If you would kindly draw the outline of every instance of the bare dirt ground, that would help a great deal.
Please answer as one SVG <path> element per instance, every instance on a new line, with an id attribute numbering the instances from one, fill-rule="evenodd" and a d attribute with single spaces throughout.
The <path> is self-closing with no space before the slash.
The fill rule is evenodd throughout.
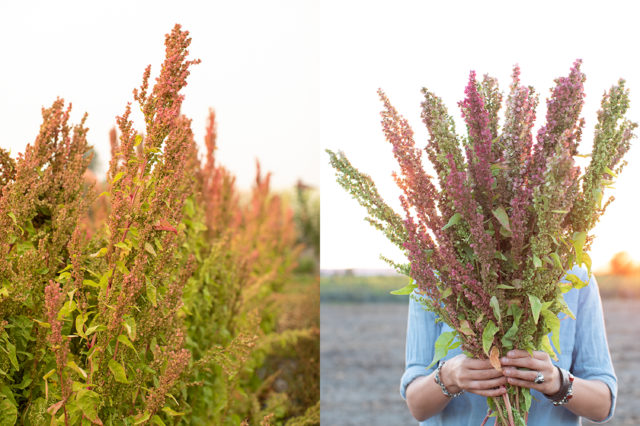
<path id="1" fill-rule="evenodd" d="M 359 304 L 344 304 L 322 303 L 321 308 L 321 419 L 322 425 L 385 425 L 416 425 L 398 391 L 400 378 L 404 368 L 404 345 L 406 325 L 407 305 L 395 303 Z M 618 379 L 619 390 L 616 414 L 608 425 L 640 425 L 640 335 L 637 330 L 640 317 L 640 299 L 604 299 L 604 307 L 606 324 L 611 352 Z M 582 424 L 594 424 L 585 420 Z"/>

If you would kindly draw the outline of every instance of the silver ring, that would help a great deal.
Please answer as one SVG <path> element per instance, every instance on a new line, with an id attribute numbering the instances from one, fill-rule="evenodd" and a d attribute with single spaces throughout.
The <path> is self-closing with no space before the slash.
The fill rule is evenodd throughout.
<path id="1" fill-rule="evenodd" d="M 536 378 L 534 379 L 534 383 L 539 384 L 540 384 L 544 383 L 545 379 L 543 374 L 540 372 L 538 372 Z"/>

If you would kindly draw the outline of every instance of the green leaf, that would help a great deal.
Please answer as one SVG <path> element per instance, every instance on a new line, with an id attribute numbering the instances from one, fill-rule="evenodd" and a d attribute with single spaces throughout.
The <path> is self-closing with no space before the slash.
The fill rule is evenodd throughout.
<path id="1" fill-rule="evenodd" d="M 131 247 L 127 244 L 124 242 L 119 242 L 115 244 L 115 248 L 116 247 L 120 248 L 128 252 L 131 250 Z"/>
<path id="2" fill-rule="evenodd" d="M 453 341 L 455 336 L 455 332 L 442 332 L 435 342 L 434 355 L 432 362 L 426 368 L 430 368 L 441 359 L 445 357 L 448 352 L 449 348 Z"/>
<path id="3" fill-rule="evenodd" d="M 144 412 L 137 415 L 133 417 L 133 424 L 136 425 L 141 424 L 147 421 L 151 416 L 150 412 L 145 410 Z"/>
<path id="4" fill-rule="evenodd" d="M 541 349 L 549 354 L 552 359 L 558 362 L 558 358 L 555 352 L 551 346 L 548 335 L 544 335 L 541 342 Z"/>
<path id="5" fill-rule="evenodd" d="M 17 408 L 6 398 L 2 398 L 0 401 L 0 426 L 12 426 L 16 424 L 17 418 L 17 413 L 18 415 Z"/>
<path id="6" fill-rule="evenodd" d="M 519 324 L 520 319 L 522 315 L 523 311 L 521 307 L 514 303 L 513 303 L 509 306 L 508 310 L 508 314 L 512 315 L 515 323 Z"/>
<path id="7" fill-rule="evenodd" d="M 87 339 L 87 337 L 83 329 L 83 326 L 85 322 L 85 318 L 83 314 L 79 314 L 76 318 L 75 322 L 76 332 L 79 336 L 84 338 Z"/>
<path id="8" fill-rule="evenodd" d="M 156 252 L 154 248 L 149 242 L 145 242 L 144 247 L 146 251 L 150 254 L 155 257 L 157 256 Z"/>
<path id="9" fill-rule="evenodd" d="M 567 210 L 551 210 L 552 213 L 566 214 L 570 212 Z"/>
<path id="10" fill-rule="evenodd" d="M 529 294 L 528 296 L 530 303 L 534 320 L 535 324 L 537 324 L 542 306 L 542 304 L 538 297 L 534 295 Z"/>
<path id="11" fill-rule="evenodd" d="M 127 338 L 127 336 L 121 334 L 121 335 L 118 336 L 117 340 L 121 343 L 132 349 L 136 354 L 137 356 L 137 352 L 134 346 L 131 341 Z"/>
<path id="12" fill-rule="evenodd" d="M 448 287 L 443 290 L 445 291 L 442 291 L 441 296 L 443 299 L 449 297 L 452 293 L 452 288 L 450 287 Z"/>
<path id="13" fill-rule="evenodd" d="M 516 336 L 517 336 L 518 330 L 518 325 L 515 321 L 512 325 L 502 338 L 501 340 L 502 346 L 503 344 L 503 349 L 512 349 L 513 347 L 513 341 Z"/>
<path id="14" fill-rule="evenodd" d="M 94 253 L 89 255 L 89 257 L 94 258 L 100 257 L 104 257 L 105 256 L 107 252 L 107 248 L 105 247 L 101 248 L 101 249 Z"/>
<path id="15" fill-rule="evenodd" d="M 525 402 L 525 412 L 529 412 L 532 402 L 532 397 L 529 389 L 527 388 L 521 387 L 521 392 L 524 398 Z"/>
<path id="16" fill-rule="evenodd" d="M 490 305 L 492 308 L 495 316 L 499 323 L 501 322 L 501 315 L 499 303 L 496 297 L 497 296 L 492 296 L 490 301 Z"/>
<path id="17" fill-rule="evenodd" d="M 154 307 L 157 307 L 157 292 L 156 288 L 151 282 L 148 277 L 145 276 L 146 280 L 146 291 L 147 297 Z"/>
<path id="18" fill-rule="evenodd" d="M 504 284 L 500 284 L 496 286 L 496 287 L 500 289 L 515 289 L 517 288 L 509 285 Z"/>
<path id="19" fill-rule="evenodd" d="M 559 297 L 555 300 L 560 304 L 561 308 L 561 312 L 562 312 L 566 314 L 571 318 L 575 320 L 576 320 L 576 318 L 563 297 Z"/>
<path id="20" fill-rule="evenodd" d="M 8 212 L 7 214 L 12 220 L 15 226 L 16 224 L 17 226 L 17 219 L 14 213 L 12 212 Z"/>
<path id="21" fill-rule="evenodd" d="M 535 268 L 539 268 L 542 267 L 542 262 L 539 257 L 534 254 L 533 257 L 533 263 Z"/>
<path id="22" fill-rule="evenodd" d="M 586 265 L 587 266 L 588 276 L 591 276 L 591 272 L 592 262 L 590 256 L 585 252 L 584 251 L 581 257 L 581 263 Z"/>
<path id="23" fill-rule="evenodd" d="M 83 280 L 83 286 L 88 286 L 98 288 L 100 288 L 100 284 L 99 284 L 92 280 Z"/>
<path id="24" fill-rule="evenodd" d="M 136 326 L 135 319 L 132 317 L 127 317 L 124 322 L 124 326 L 131 341 L 135 341 L 136 339 Z"/>
<path id="25" fill-rule="evenodd" d="M 494 258 L 500 259 L 501 260 L 506 261 L 509 259 L 500 251 L 495 251 L 494 256 Z"/>
<path id="26" fill-rule="evenodd" d="M 123 366 L 118 362 L 112 359 L 109 359 L 108 366 L 116 381 L 122 383 L 128 384 L 129 382 L 127 378 L 125 370 Z"/>
<path id="27" fill-rule="evenodd" d="M 412 293 L 417 287 L 417 286 L 412 280 L 410 283 L 403 287 L 399 289 L 390 292 L 390 294 L 399 295 L 407 295 Z"/>
<path id="28" fill-rule="evenodd" d="M 608 167 L 605 167 L 605 173 L 606 173 L 615 178 L 619 176 Z"/>
<path id="29" fill-rule="evenodd" d="M 154 415 L 151 419 L 151 422 L 157 426 L 166 426 L 166 425 L 163 421 L 158 415 Z"/>
<path id="30" fill-rule="evenodd" d="M 558 317 L 554 313 L 550 311 L 545 309 L 541 313 L 544 319 L 545 325 L 551 330 L 552 334 L 552 341 L 558 353 L 561 353 L 560 346 L 559 335 L 560 337 L 560 321 Z"/>
<path id="31" fill-rule="evenodd" d="M 118 172 L 114 177 L 111 183 L 113 185 L 117 182 L 124 176 L 124 172 Z"/>
<path id="32" fill-rule="evenodd" d="M 596 205 L 598 209 L 601 208 L 602 201 L 603 195 L 603 188 L 601 187 L 595 187 L 597 188 L 593 188 L 592 192 Z"/>
<path id="33" fill-rule="evenodd" d="M 14 368 L 19 371 L 19 365 L 17 359 L 16 348 L 15 344 L 14 346 L 11 342 L 6 342 L 6 348 L 8 349 L 7 353 L 11 363 Z"/>
<path id="34" fill-rule="evenodd" d="M 103 331 L 107 329 L 105 325 L 100 325 L 102 324 L 98 325 L 94 325 L 90 327 L 89 326 L 85 332 L 85 333 L 88 337 L 91 334 L 96 331 Z"/>
<path id="35" fill-rule="evenodd" d="M 510 223 L 509 218 L 505 210 L 505 209 L 501 206 L 493 210 L 493 214 L 501 225 L 508 231 L 511 232 Z"/>
<path id="36" fill-rule="evenodd" d="M 75 363 L 75 361 L 71 360 L 69 360 L 66 365 L 69 369 L 70 368 L 78 373 L 85 379 L 88 377 L 86 372 Z"/>
<path id="37" fill-rule="evenodd" d="M 462 218 L 461 214 L 459 213 L 454 213 L 454 215 L 450 218 L 448 222 L 442 229 L 444 230 L 459 223 Z"/>
<path id="38" fill-rule="evenodd" d="M 117 261 L 116 264 L 116 266 L 119 272 L 120 272 L 124 275 L 129 275 L 129 273 L 130 273 L 128 269 L 125 265 L 123 261 Z"/>
<path id="39" fill-rule="evenodd" d="M 482 343 L 484 352 L 489 356 L 489 351 L 493 343 L 494 336 L 499 329 L 493 322 L 490 319 L 484 329 L 482 336 Z"/>
<path id="40" fill-rule="evenodd" d="M 97 410 L 100 404 L 100 395 L 93 391 L 88 389 L 80 389 L 77 394 L 76 403 L 84 415 L 86 417 L 95 424 L 102 425 L 102 421 L 98 418 Z"/>
<path id="41" fill-rule="evenodd" d="M 64 304 L 58 313 L 57 319 L 62 319 L 76 310 L 77 306 L 75 302 L 76 301 L 70 300 L 64 303 Z"/>
<path id="42" fill-rule="evenodd" d="M 104 191 L 97 197 L 100 198 L 103 196 L 109 196 L 111 195 L 109 191 Z"/>
<path id="43" fill-rule="evenodd" d="M 161 410 L 170 416 L 181 416 L 185 414 L 184 412 L 178 412 L 174 410 L 167 406 L 163 407 Z"/>
<path id="44" fill-rule="evenodd" d="M 574 274 L 567 274 L 564 278 L 572 284 L 572 288 L 580 289 L 588 285 L 588 282 L 583 281 L 583 280 L 576 275 Z"/>
<path id="45" fill-rule="evenodd" d="M 584 245 L 586 241 L 587 233 L 585 232 L 575 232 L 573 235 L 572 240 L 576 255 L 576 259 L 581 259 L 582 257 Z"/>
<path id="46" fill-rule="evenodd" d="M 555 252 L 551 252 L 550 255 L 554 262 L 554 264 L 557 268 L 562 269 L 564 269 L 563 268 L 559 255 Z"/>
<path id="47" fill-rule="evenodd" d="M 475 333 L 471 328 L 469 322 L 465 319 L 464 319 L 460 321 L 460 331 L 464 334 L 470 336 L 476 335 L 475 334 Z"/>

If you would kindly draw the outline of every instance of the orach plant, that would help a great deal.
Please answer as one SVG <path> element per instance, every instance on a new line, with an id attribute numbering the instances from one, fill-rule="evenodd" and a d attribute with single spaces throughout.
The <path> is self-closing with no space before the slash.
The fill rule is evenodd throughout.
<path id="1" fill-rule="evenodd" d="M 90 159 L 85 118 L 76 126 L 69 125 L 70 108 L 60 99 L 44 112 L 39 136 L 15 161 L 0 149 L 0 424 L 229 424 L 259 424 L 297 416 L 304 421 L 308 406 L 310 419 L 318 416 L 311 400 L 306 406 L 296 407 L 288 393 L 274 391 L 271 385 L 279 372 L 264 368 L 266 360 L 305 342 L 317 340 L 316 328 L 307 324 L 300 328 L 278 329 L 280 313 L 272 298 L 289 280 L 299 252 L 291 209 L 269 190 L 269 176 L 258 174 L 249 202 L 241 202 L 232 174 L 214 162 L 215 122 L 211 111 L 206 139 L 207 152 L 205 166 L 201 166 L 189 121 L 180 111 L 189 68 L 200 61 L 187 59 L 190 37 L 177 24 L 166 38 L 166 58 L 152 88 L 149 83 L 152 68 L 145 69 L 142 86 L 134 91 L 134 99 L 144 118 L 144 131 L 135 130 L 130 104 L 117 120 L 119 131 L 111 133 L 112 155 L 105 188 L 100 196 L 85 175 Z"/>

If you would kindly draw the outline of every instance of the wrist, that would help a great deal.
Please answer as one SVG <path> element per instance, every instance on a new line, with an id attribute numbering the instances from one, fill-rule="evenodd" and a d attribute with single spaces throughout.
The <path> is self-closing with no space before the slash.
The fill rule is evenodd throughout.
<path id="1" fill-rule="evenodd" d="M 440 379 L 448 391 L 453 394 L 459 393 L 462 389 L 457 383 L 455 376 L 455 372 L 453 368 L 455 364 L 449 360 L 449 362 L 443 363 L 440 369 Z"/>
<path id="2" fill-rule="evenodd" d="M 561 390 L 562 386 L 562 377 L 559 368 L 554 366 L 553 371 L 551 375 L 547 389 L 543 393 L 548 396 L 555 395 Z"/>

